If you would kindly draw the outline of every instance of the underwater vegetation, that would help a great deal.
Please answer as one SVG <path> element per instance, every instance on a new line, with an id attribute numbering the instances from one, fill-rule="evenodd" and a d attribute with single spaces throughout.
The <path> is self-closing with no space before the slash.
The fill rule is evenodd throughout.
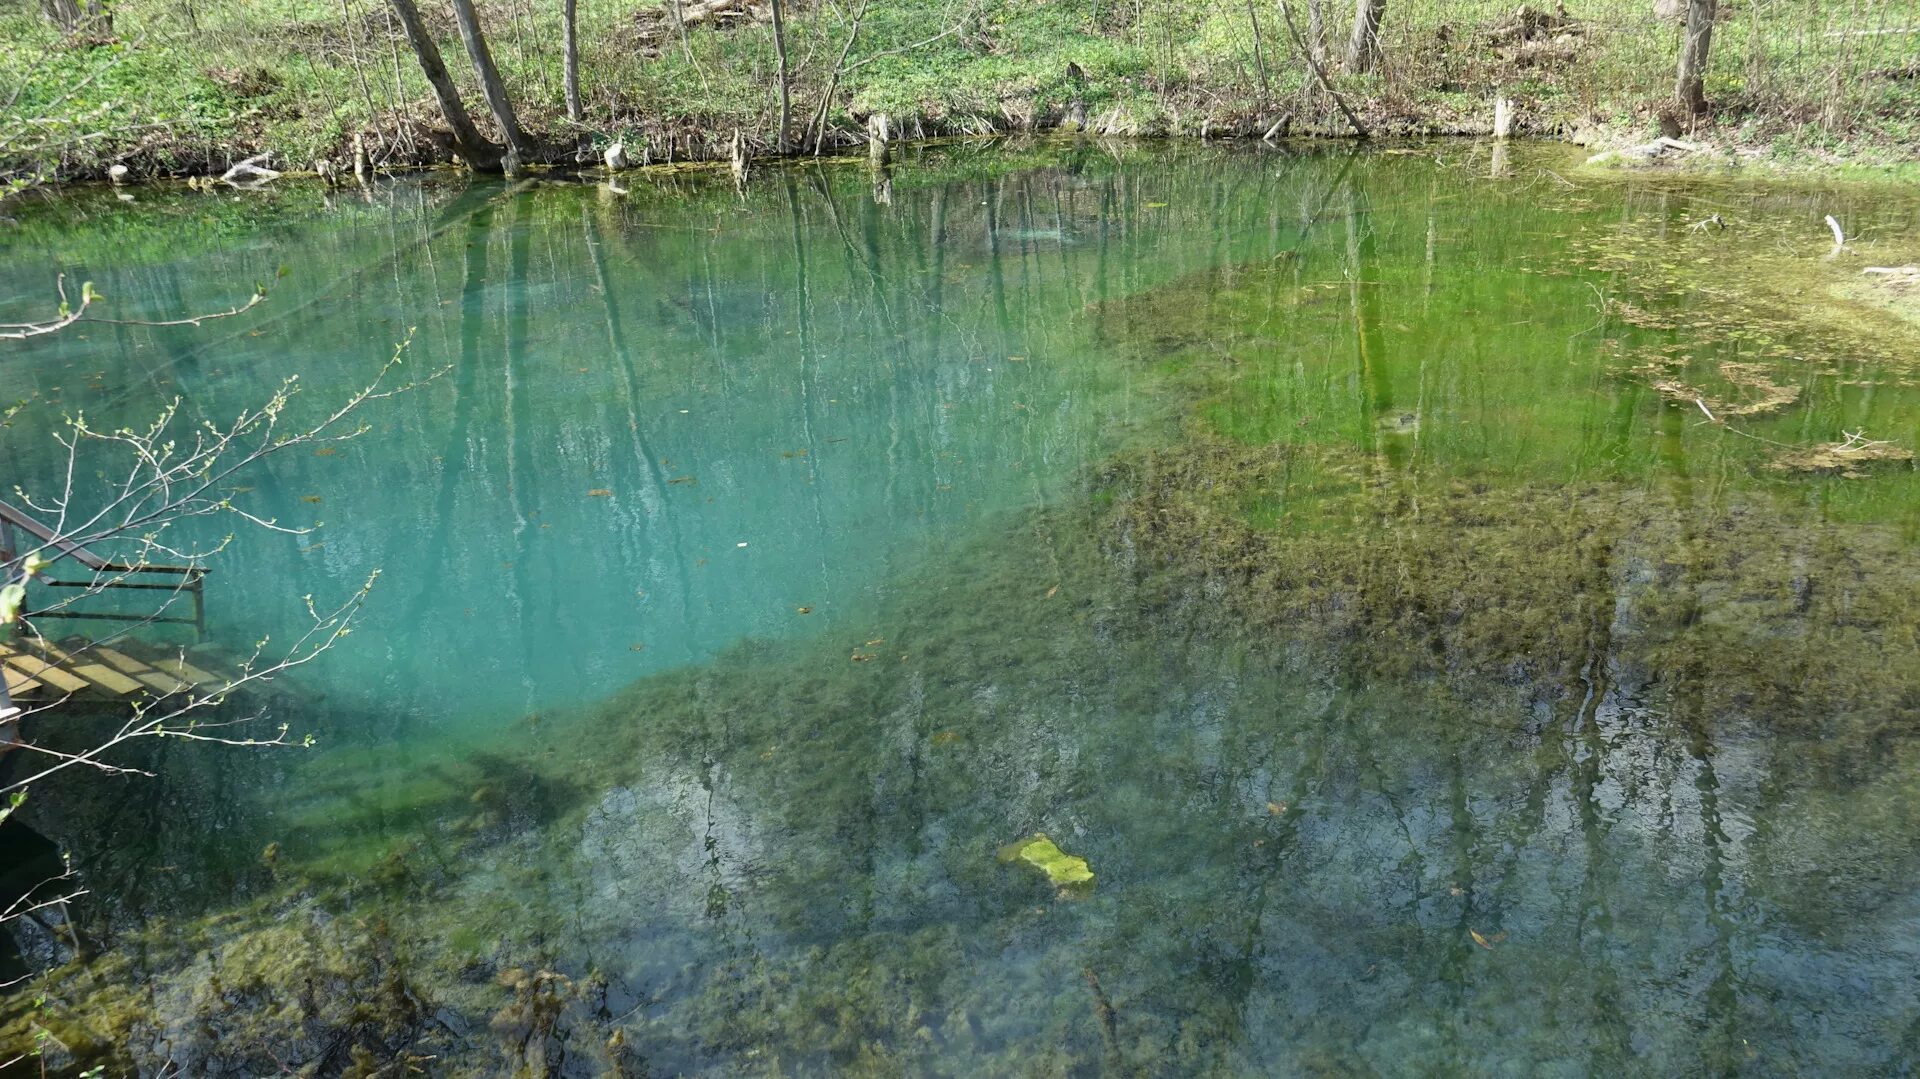
<path id="1" fill-rule="evenodd" d="M 1330 165 L 1298 192 L 1308 227 L 1276 228 L 1283 253 L 1231 259 L 1080 304 L 1051 331 L 1098 356 L 1105 386 L 1148 401 L 1058 483 L 966 519 L 832 613 L 782 601 L 805 632 L 756 634 L 588 699 L 422 740 L 343 745 L 218 784 L 214 765 L 168 760 L 165 796 L 189 816 L 230 801 L 220 842 L 146 850 L 84 926 L 88 948 L 0 1007 L 0 1042 L 40 1041 L 54 1070 L 208 1075 L 1081 1075 L 1768 1074 L 1898 1071 L 1920 1058 L 1914 1034 L 1920 763 L 1920 582 L 1912 463 L 1892 453 L 1809 470 L 1774 466 L 1857 433 L 1909 451 L 1920 415 L 1892 329 L 1758 299 L 1728 315 L 1700 298 L 1762 260 L 1806 261 L 1759 196 L 1751 207 L 1744 247 L 1684 227 L 1701 213 L 1680 196 L 1538 187 L 1540 237 L 1416 200 L 1397 210 L 1387 194 L 1490 190 L 1431 170 L 1370 188 Z M 116 820 L 76 790 L 56 793 L 73 820 Z"/>
<path id="2" fill-rule="evenodd" d="M 1908 1005 L 1860 954 L 1899 930 L 1914 862 L 1911 771 L 1920 682 L 1911 617 L 1920 583 L 1887 529 L 1787 524 L 1777 506 L 1712 509 L 1620 485 L 1493 492 L 1350 478 L 1354 461 L 1293 463 L 1326 479 L 1291 489 L 1331 526 L 1255 526 L 1234 509 L 1299 454 L 1202 438 L 1103 466 L 1080 507 L 1011 516 L 1004 534 L 965 549 L 873 619 L 888 635 L 882 658 L 851 664 L 838 643 L 742 647 L 711 664 L 649 678 L 612 701 L 520 739 L 513 776 L 471 754 L 439 780 L 471 806 L 386 844 L 337 812 L 275 851 L 274 886 L 221 917 L 138 928 L 113 953 L 44 978 L 45 1003 L 9 1021 L 43 1026 L 78 1059 L 190 1060 L 201 1074 L 249 1074 L 271 1053 L 320 1065 L 430 1054 L 450 1074 L 586 1074 L 636 1060 L 665 1072 L 1066 1074 L 1111 1052 L 1138 1071 L 1242 1071 L 1262 1059 L 1377 1069 L 1406 1051 L 1476 1062 L 1594 1060 L 1592 1042 L 1510 1038 L 1530 994 L 1551 993 L 1584 1038 L 1610 1028 L 1628 968 L 1689 965 L 1713 940 L 1731 965 L 1758 943 L 1858 965 L 1891 999 L 1851 1020 L 1862 1046 Z M 1339 987 L 1366 1016 L 1435 1009 L 1424 987 L 1439 977 L 1502 1033 L 1487 1043 L 1324 1020 L 1325 1039 L 1258 1041 L 1269 1024 L 1198 990 L 1237 966 L 1247 978 Z M 1682 984 L 1635 1004 L 1633 1026 L 1652 1025 L 1662 1066 L 1699 1063 L 1756 1040 L 1798 1059 L 1794 1019 L 1751 967 L 1726 1013 Z M 1091 864 L 1104 867 L 1099 888 L 1064 903 L 1052 893 Z M 1042 869 L 1029 884 L 994 865 L 1007 843 Z M 1466 950 L 1522 965 L 1472 975 Z M 1604 931 L 1577 895 L 1606 890 Z M 1725 1034 L 1704 1046 L 1687 1033 L 1703 1022 Z M 1790 815 L 1793 828 L 1750 829 L 1768 814 Z M 1070 858 L 1046 834 L 1079 835 Z"/>

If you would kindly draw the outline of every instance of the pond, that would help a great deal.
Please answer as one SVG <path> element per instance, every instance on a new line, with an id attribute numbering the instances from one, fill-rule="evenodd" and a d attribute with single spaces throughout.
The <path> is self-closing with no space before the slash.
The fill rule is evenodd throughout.
<path id="1" fill-rule="evenodd" d="M 1920 254 L 1920 198 L 1897 192 L 1573 176 L 1562 149 L 1452 142 L 1369 149 L 1054 142 L 917 147 L 885 177 L 843 160 L 761 170 L 743 192 L 700 170 L 515 186 L 408 177 L 361 189 L 61 194 L 0 233 L 0 307 L 32 312 L 60 274 L 94 282 L 121 320 L 224 310 L 266 281 L 265 305 L 197 328 L 88 323 L 0 354 L 6 397 L 30 402 L 4 433 L 13 486 L 52 482 L 59 416 L 143 423 L 176 396 L 191 419 L 231 417 L 297 374 L 296 414 L 320 415 L 366 383 L 398 346 L 416 387 L 365 407 L 360 438 L 276 455 L 233 485 L 234 504 L 296 532 L 201 520 L 194 541 L 234 534 L 207 584 L 215 655 L 291 638 L 305 613 L 381 574 L 352 636 L 278 685 L 268 711 L 314 747 L 257 751 L 160 743 L 142 751 L 155 778 L 66 774 L 22 812 L 74 854 L 92 894 L 75 906 L 77 937 L 22 941 L 53 967 L 0 1008 L 0 1032 L 61 1068 L 149 1074 L 722 1075 L 1334 1075 L 1900 1072 L 1920 1064 L 1920 476 L 1920 333 L 1851 292 L 1863 266 Z M 1059 883 L 1016 850 L 1042 834 L 1093 877 Z M 1838 214 L 1861 250 L 1830 255 L 1824 215 Z"/>

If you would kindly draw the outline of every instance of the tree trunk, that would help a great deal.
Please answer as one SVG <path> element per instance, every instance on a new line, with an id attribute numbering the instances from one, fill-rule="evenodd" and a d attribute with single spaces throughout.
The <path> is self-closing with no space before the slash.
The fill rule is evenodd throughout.
<path id="1" fill-rule="evenodd" d="M 1307 0 L 1308 26 L 1307 39 L 1310 59 L 1313 63 L 1324 65 L 1327 61 L 1327 38 L 1323 14 L 1323 0 Z"/>
<path id="2" fill-rule="evenodd" d="M 42 0 L 43 10 L 49 19 L 65 33 L 72 33 L 77 29 L 81 18 L 81 13 L 76 0 Z"/>
<path id="3" fill-rule="evenodd" d="M 87 0 L 85 7 L 86 25 L 91 32 L 100 35 L 111 35 L 113 28 L 113 16 L 111 8 L 104 0 Z"/>
<path id="4" fill-rule="evenodd" d="M 1271 97 L 1271 87 L 1264 52 L 1264 44 L 1254 0 L 1247 0 L 1247 7 L 1253 39 L 1253 47 L 1255 66 L 1261 85 L 1263 101 Z"/>
<path id="5" fill-rule="evenodd" d="M 583 118 L 579 80 L 579 46 L 577 30 L 577 12 L 578 0 L 564 0 L 563 11 L 564 86 L 568 119 L 575 124 L 581 123 Z"/>
<path id="6" fill-rule="evenodd" d="M 480 171 L 497 171 L 500 166 L 500 151 L 479 133 L 457 91 L 432 36 L 424 26 L 414 0 L 388 0 L 398 18 L 420 65 L 435 94 L 443 115 L 452 133 L 454 150 L 473 168 Z"/>
<path id="7" fill-rule="evenodd" d="M 1685 33 L 1678 61 L 1675 100 L 1685 118 L 1697 120 L 1706 114 L 1709 106 L 1704 93 L 1704 75 L 1708 64 L 1717 0 L 1688 0 Z"/>
<path id="8" fill-rule="evenodd" d="M 1378 35 L 1386 6 L 1386 0 L 1356 0 L 1355 20 L 1346 58 L 1346 65 L 1349 71 L 1355 73 L 1368 73 L 1375 69 L 1380 58 Z"/>
<path id="9" fill-rule="evenodd" d="M 456 20 L 463 43 L 474 66 L 490 111 L 501 131 L 505 144 L 505 153 L 501 168 L 509 176 L 518 175 L 527 159 L 531 156 L 527 140 L 519 125 L 511 102 L 487 44 L 472 0 L 451 0 Z"/>
<path id="10" fill-rule="evenodd" d="M 771 0 L 772 22 L 777 61 L 779 113 L 776 145 L 778 153 L 785 157 L 790 151 L 789 140 L 790 118 L 790 77 L 784 31 L 784 5 L 782 0 Z"/>

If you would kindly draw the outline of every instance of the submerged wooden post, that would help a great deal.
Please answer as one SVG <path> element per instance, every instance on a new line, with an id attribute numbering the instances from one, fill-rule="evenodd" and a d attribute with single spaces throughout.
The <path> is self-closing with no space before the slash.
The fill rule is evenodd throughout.
<path id="1" fill-rule="evenodd" d="M 730 149 L 730 170 L 737 186 L 744 188 L 748 174 L 748 159 L 743 136 L 737 127 L 733 132 Z"/>
<path id="2" fill-rule="evenodd" d="M 1493 135 L 1497 139 L 1507 139 L 1510 135 L 1513 119 L 1513 105 L 1510 99 L 1503 96 L 1497 96 L 1494 103 Z"/>
<path id="3" fill-rule="evenodd" d="M 867 122 L 870 162 L 876 166 L 884 166 L 889 162 L 891 134 L 892 130 L 890 118 L 886 113 L 875 113 L 869 117 Z"/>

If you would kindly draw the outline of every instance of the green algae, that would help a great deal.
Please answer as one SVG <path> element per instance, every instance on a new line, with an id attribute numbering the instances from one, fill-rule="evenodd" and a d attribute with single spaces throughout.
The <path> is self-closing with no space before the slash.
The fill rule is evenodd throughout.
<path id="1" fill-rule="evenodd" d="M 1898 621 L 1919 587 L 1878 536 L 1786 539 L 1775 520 L 1732 509 L 1697 526 L 1662 496 L 1597 485 L 1578 492 L 1420 492 L 1418 521 L 1394 520 L 1415 500 L 1364 488 L 1320 492 L 1313 504 L 1361 528 L 1258 529 L 1230 511 L 1244 490 L 1269 484 L 1286 455 L 1225 442 L 1196 443 L 1107 464 L 1095 482 L 1113 495 L 1102 511 L 1050 512 L 1010 524 L 1003 540 L 960 557 L 937 592 L 955 610 L 875 613 L 908 660 L 886 667 L 846 663 L 838 649 L 747 647 L 706 668 L 653 678 L 593 714 L 555 722 L 604 751 L 584 757 L 543 741 L 527 760 L 590 789 L 645 781 L 618 761 L 698 763 L 704 747 L 725 746 L 726 789 L 754 792 L 787 839 L 862 821 L 869 791 L 840 777 L 876 772 L 876 751 L 853 740 L 860 716 L 899 714 L 905 692 L 930 695 L 905 721 L 924 764 L 922 805 L 979 806 L 972 834 L 991 834 L 997 794 L 995 755 L 1019 756 L 1031 710 L 961 708 L 991 684 L 1013 699 L 1042 699 L 1046 683 L 1110 681 L 1124 703 L 1128 681 L 1094 655 L 1171 616 L 1223 651 L 1262 639 L 1304 642 L 1350 678 L 1429 686 L 1376 713 L 1401 725 L 1359 735 L 1358 745 L 1490 743 L 1475 770 L 1528 774 L 1529 755 L 1493 755 L 1525 727 L 1487 728 L 1489 702 L 1559 684 L 1570 694 L 1599 646 L 1619 665 L 1691 671 L 1697 723 L 1761 712 L 1800 749 L 1801 785 L 1832 768 L 1875 790 L 1894 772 L 1861 771 L 1855 752 L 1906 730 L 1919 681 Z M 1028 1052 L 1001 1058 L 981 1017 L 995 1014 L 994 990 L 925 996 L 914 985 L 966 952 L 965 935 L 1019 940 L 1068 915 L 1012 905 L 979 926 L 932 924 L 883 936 L 842 939 L 809 900 L 846 867 L 813 840 L 748 893 L 724 879 L 687 916 L 724 933 L 734 904 L 780 904 L 764 929 L 838 941 L 785 959 L 749 954 L 686 973 L 680 1003 L 622 1036 L 635 1051 L 689 1038 L 722 1047 L 789 1046 L 768 1074 L 797 1070 L 879 1075 L 965 1052 L 987 1074 L 1045 1066 Z M 554 888 L 522 860 L 587 826 L 589 814 L 563 800 L 533 833 L 459 848 L 453 860 L 489 864 L 506 876 L 477 892 L 446 876 L 389 883 L 412 901 L 390 931 L 407 942 L 436 1003 L 501 1014 L 502 1060 L 530 1075 L 558 1029 L 590 1029 L 592 1010 L 559 993 L 529 990 L 505 966 L 537 969 L 552 946 L 516 900 Z M 221 976 L 251 998 L 287 994 L 226 1036 L 294 1047 L 296 986 L 317 967 L 336 981 L 352 966 L 331 948 L 359 947 L 372 988 L 373 938 L 358 935 L 324 950 L 249 928 L 240 916 Z M 1185 1068 L 1222 1029 L 1195 1013 L 1170 1024 L 1130 1017 L 1127 1058 Z M 1052 997 L 1040 1028 L 1061 1039 L 1063 1063 L 1088 1050 L 1084 991 Z M 1687 596 L 1622 588 L 1613 566 L 1626 561 L 1688 578 Z M 1014 894 L 948 854 L 943 872 L 971 894 Z M 1288 820 L 1263 810 L 1243 823 L 1242 849 L 1286 835 Z M 1029 571 L 1036 543 L 1061 560 L 1060 591 L 1048 599 Z M 1591 636 L 1623 594 L 1631 597 L 1632 629 L 1607 646 Z M 456 992 L 476 947 L 499 976 Z M 1111 582 L 1116 546 L 1134 550 L 1131 590 Z M 1889 837 L 1920 823 L 1905 807 L 1870 830 Z M 1381 783 L 1405 782 L 1418 758 L 1379 763 Z M 1816 632 L 1831 604 L 1847 604 L 1850 629 Z M 1108 973 L 1126 992 L 1118 1008 L 1160 992 Z M 1129 595 L 1136 611 L 1114 610 L 1094 597 Z M 1103 766 L 1066 783 L 1116 782 Z M 76 1014 L 112 1010 L 97 998 L 73 1002 Z M 1128 844 L 1163 845 L 1132 823 Z M 285 970 L 256 962 L 269 953 L 293 958 Z M 1199 489 L 1198 473 L 1241 478 Z M 366 1021 L 344 1013 L 326 1020 L 360 1030 Z M 1793 588 L 1796 576 L 1812 580 L 1811 601 Z M 965 742 L 936 738 L 960 723 Z M 1144 696 L 1160 675 L 1135 682 Z"/>

